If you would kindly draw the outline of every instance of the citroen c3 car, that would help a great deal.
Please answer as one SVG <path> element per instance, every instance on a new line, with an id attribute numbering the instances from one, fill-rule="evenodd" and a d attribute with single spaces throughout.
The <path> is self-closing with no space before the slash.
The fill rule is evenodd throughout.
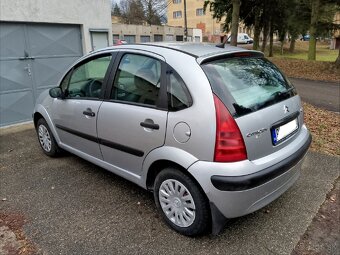
<path id="1" fill-rule="evenodd" d="M 264 207 L 285 192 L 298 178 L 303 158 L 311 142 L 311 136 L 304 123 L 301 101 L 295 89 L 280 71 L 259 52 L 233 47 L 219 48 L 212 45 L 185 43 L 163 43 L 157 44 L 125 45 L 98 50 L 80 59 L 68 69 L 58 86 L 42 93 L 36 103 L 33 116 L 39 142 L 44 153 L 50 156 L 56 156 L 63 150 L 70 152 L 131 181 L 144 188 L 153 192 L 156 205 L 165 222 L 181 234 L 192 236 L 210 232 L 217 233 L 222 230 L 227 219 L 243 216 Z"/>

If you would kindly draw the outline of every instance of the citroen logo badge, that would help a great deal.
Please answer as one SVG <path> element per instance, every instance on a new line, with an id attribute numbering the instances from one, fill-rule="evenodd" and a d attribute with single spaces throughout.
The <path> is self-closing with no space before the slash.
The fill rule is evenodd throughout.
<path id="1" fill-rule="evenodd" d="M 289 110 L 288 106 L 284 105 L 283 109 L 285 114 L 289 112 Z"/>

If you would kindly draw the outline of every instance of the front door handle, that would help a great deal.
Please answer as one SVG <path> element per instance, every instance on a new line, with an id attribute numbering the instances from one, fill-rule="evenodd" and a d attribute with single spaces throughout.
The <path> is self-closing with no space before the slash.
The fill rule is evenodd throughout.
<path id="1" fill-rule="evenodd" d="M 83 114 L 87 116 L 94 117 L 95 115 L 95 113 L 90 109 L 92 108 L 87 108 L 84 112 L 83 110 Z"/>
<path id="2" fill-rule="evenodd" d="M 159 130 L 159 125 L 157 124 L 155 124 L 152 122 L 145 120 L 145 121 L 140 123 L 140 127 L 141 125 L 142 127 L 156 130 Z"/>
<path id="3" fill-rule="evenodd" d="M 34 57 L 19 57 L 19 60 L 33 60 L 36 58 Z"/>

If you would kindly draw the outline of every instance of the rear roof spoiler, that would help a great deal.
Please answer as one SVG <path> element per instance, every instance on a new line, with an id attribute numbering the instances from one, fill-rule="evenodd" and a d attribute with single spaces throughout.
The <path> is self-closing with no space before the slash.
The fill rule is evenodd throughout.
<path id="1" fill-rule="evenodd" d="M 204 63 L 213 61 L 227 58 L 244 57 L 264 57 L 264 53 L 259 51 L 249 50 L 243 50 L 238 48 L 238 50 L 226 52 L 219 52 L 215 54 L 208 55 L 202 56 L 196 59 L 199 65 L 200 64 L 204 64 Z"/>

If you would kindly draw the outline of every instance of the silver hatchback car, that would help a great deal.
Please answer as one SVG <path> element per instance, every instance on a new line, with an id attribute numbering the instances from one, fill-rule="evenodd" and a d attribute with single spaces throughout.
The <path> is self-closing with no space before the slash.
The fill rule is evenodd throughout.
<path id="1" fill-rule="evenodd" d="M 182 234 L 191 236 L 211 232 L 215 234 L 222 230 L 227 219 L 238 217 L 256 211 L 276 199 L 298 179 L 303 158 L 311 142 L 311 136 L 304 123 L 301 102 L 296 90 L 280 71 L 259 52 L 233 47 L 219 48 L 212 45 L 177 43 L 160 44 L 126 45 L 99 50 L 80 59 L 64 74 L 59 86 L 41 94 L 37 101 L 33 116 L 40 144 L 45 154 L 55 156 L 63 150 L 70 152 L 131 181 L 144 188 L 153 192 L 156 205 L 165 221 L 174 229 Z"/>

